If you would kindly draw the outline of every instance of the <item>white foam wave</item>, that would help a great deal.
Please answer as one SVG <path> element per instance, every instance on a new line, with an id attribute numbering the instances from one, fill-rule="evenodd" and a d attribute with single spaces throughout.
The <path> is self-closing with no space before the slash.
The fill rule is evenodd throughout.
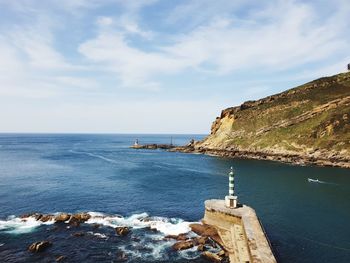
<path id="1" fill-rule="evenodd" d="M 125 226 L 136 228 L 148 228 L 159 231 L 165 235 L 177 235 L 183 233 L 187 233 L 190 231 L 189 222 L 184 221 L 180 219 L 167 218 L 163 217 L 149 217 L 148 213 L 135 214 L 129 217 L 113 216 L 103 216 L 103 214 L 94 212 L 89 212 L 91 218 L 85 223 L 94 224 L 100 224 L 106 226 L 112 227 Z"/>
<path id="2" fill-rule="evenodd" d="M 181 219 L 161 217 L 151 217 L 146 213 L 134 214 L 128 217 L 123 217 L 119 215 L 109 215 L 98 212 L 87 212 L 92 217 L 84 223 L 91 224 L 99 224 L 106 227 L 110 227 L 114 228 L 120 226 L 126 226 L 135 229 L 140 229 L 145 228 L 145 230 L 150 229 L 157 230 L 157 233 L 143 233 L 139 236 L 137 241 L 131 239 L 131 241 L 118 247 L 121 251 L 125 252 L 130 259 L 136 260 L 141 260 L 144 262 L 150 262 L 161 259 L 164 260 L 169 260 L 169 248 L 177 241 L 173 239 L 164 239 L 164 235 L 177 235 L 182 233 L 186 233 L 190 236 L 196 235 L 191 230 L 189 226 L 191 222 L 187 222 Z M 54 219 L 47 222 L 42 222 L 33 216 L 22 218 L 12 216 L 5 220 L 0 220 L 0 232 L 5 232 L 13 234 L 20 234 L 32 232 L 36 228 L 42 225 L 49 225 L 55 223 Z M 195 248 L 179 252 L 178 257 L 190 260 L 199 256 L 195 246 Z M 103 240 L 107 240 L 110 238 L 106 234 L 92 231 L 88 231 L 87 234 Z M 0 243 L 0 247 L 5 244 Z M 56 215 L 60 213 L 55 213 L 52 215 Z M 68 229 L 71 226 L 67 225 Z"/>
<path id="3" fill-rule="evenodd" d="M 95 236 L 99 238 L 106 239 L 108 239 L 108 236 L 104 234 L 96 232 L 97 233 L 91 232 L 93 231 L 88 231 L 87 233 Z"/>
<path id="4" fill-rule="evenodd" d="M 193 247 L 189 249 L 179 251 L 179 253 L 181 257 L 186 259 L 189 260 L 193 260 L 199 257 L 198 251 L 196 246 Z"/>
<path id="5" fill-rule="evenodd" d="M 156 244 L 150 243 L 148 247 L 152 249 L 152 251 L 153 252 L 149 253 L 151 258 L 158 259 L 164 259 L 164 255 L 166 255 L 165 251 L 174 243 L 172 242 L 166 241 L 168 242 L 164 242 L 161 244 Z"/>
<path id="6" fill-rule="evenodd" d="M 52 221 L 42 222 L 37 220 L 33 217 L 19 218 L 14 216 L 10 216 L 7 220 L 0 220 L 0 231 L 3 231 L 7 233 L 14 234 L 18 234 L 29 233 L 33 231 L 36 228 L 41 225 L 49 225 L 54 223 L 53 219 Z"/>
<path id="7" fill-rule="evenodd" d="M 151 217 L 146 213 L 134 214 L 128 217 L 123 217 L 119 215 L 108 215 L 98 212 L 89 212 L 90 217 L 91 218 L 84 223 L 91 224 L 99 224 L 105 226 L 114 228 L 116 227 L 125 226 L 138 229 L 141 228 L 148 228 L 157 231 L 163 235 L 176 235 L 190 232 L 191 230 L 189 226 L 191 222 L 188 222 L 181 219 L 161 217 Z M 32 231 L 36 228 L 42 225 L 49 225 L 55 223 L 54 219 L 44 222 L 36 220 L 34 216 L 30 216 L 25 218 L 21 218 L 12 216 L 4 220 L 0 220 L 0 231 L 16 234 L 28 233 Z M 56 215 L 60 213 L 53 213 Z"/>
<path id="8" fill-rule="evenodd" d="M 126 253 L 129 256 L 134 259 L 142 259 L 142 262 L 151 262 L 155 260 L 160 260 L 158 259 L 167 260 L 168 256 L 167 251 L 169 248 L 174 242 L 168 241 L 158 242 L 152 243 L 154 242 L 150 241 L 145 244 L 144 242 L 141 246 L 141 252 L 140 249 L 140 245 L 138 246 L 134 246 L 130 247 L 129 245 L 124 245 L 117 247 Z"/>

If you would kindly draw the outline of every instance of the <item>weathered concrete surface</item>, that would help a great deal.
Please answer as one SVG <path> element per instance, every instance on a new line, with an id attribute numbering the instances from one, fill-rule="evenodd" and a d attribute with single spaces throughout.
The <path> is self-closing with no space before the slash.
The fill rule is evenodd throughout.
<path id="1" fill-rule="evenodd" d="M 267 239 L 254 210 L 249 207 L 244 205 L 238 208 L 232 209 L 225 207 L 225 203 L 224 200 L 207 200 L 205 203 L 205 215 L 203 221 L 203 223 L 214 226 L 217 230 L 223 242 L 222 247 L 229 252 L 231 263 L 241 262 L 264 263 L 276 263 L 276 260 L 273 254 Z"/>

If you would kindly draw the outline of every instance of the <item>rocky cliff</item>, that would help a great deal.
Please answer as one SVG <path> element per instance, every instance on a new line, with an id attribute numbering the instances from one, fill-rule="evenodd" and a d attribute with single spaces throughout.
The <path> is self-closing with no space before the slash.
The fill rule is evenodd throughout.
<path id="1" fill-rule="evenodd" d="M 202 141 L 190 145 L 185 151 L 199 152 L 221 156 L 276 160 L 301 164 L 310 164 L 336 166 L 350 168 L 350 72 L 328 77 L 321 78 L 284 92 L 255 101 L 248 101 L 239 106 L 228 108 L 222 111 L 220 116 L 213 122 L 210 135 Z"/>

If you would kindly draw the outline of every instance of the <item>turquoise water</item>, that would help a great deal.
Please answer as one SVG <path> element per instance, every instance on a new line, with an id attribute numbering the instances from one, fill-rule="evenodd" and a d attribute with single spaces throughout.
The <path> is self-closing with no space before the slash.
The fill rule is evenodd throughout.
<path id="1" fill-rule="evenodd" d="M 125 251 L 130 262 L 205 262 L 195 250 L 178 253 L 171 250 L 171 242 L 162 241 L 163 235 L 185 231 L 188 222 L 199 221 L 204 213 L 203 201 L 212 198 L 224 198 L 228 190 L 228 173 L 230 165 L 235 168 L 235 188 L 241 202 L 251 206 L 255 209 L 268 235 L 279 262 L 349 262 L 350 252 L 350 170 L 337 168 L 301 167 L 266 161 L 236 160 L 199 155 L 167 152 L 160 150 L 134 150 L 127 147 L 137 138 L 143 143 L 170 143 L 170 135 L 30 135 L 1 134 L 0 139 L 0 258 L 5 262 L 48 262 L 58 255 L 66 255 L 68 262 L 105 262 L 118 261 L 115 255 L 120 250 Z M 114 219 L 113 223 L 127 224 L 133 228 L 131 237 L 122 239 L 114 236 L 108 226 L 98 230 L 98 234 L 107 236 L 103 238 L 94 233 L 81 239 L 68 236 L 66 232 L 73 233 L 73 229 L 55 231 L 52 225 L 22 225 L 15 220 L 19 215 L 33 211 L 45 213 L 86 211 L 99 212 L 114 218 L 119 214 L 123 219 Z M 25 250 L 30 243 L 42 239 L 54 240 L 54 246 L 43 254 L 33 255 Z M 186 144 L 191 138 L 200 139 L 202 135 L 172 135 L 175 144 Z M 157 225 L 157 231 L 150 231 L 142 225 L 142 219 L 151 216 Z M 321 183 L 309 183 L 306 178 L 320 179 Z M 79 231 L 89 231 L 86 226 L 81 226 Z"/>

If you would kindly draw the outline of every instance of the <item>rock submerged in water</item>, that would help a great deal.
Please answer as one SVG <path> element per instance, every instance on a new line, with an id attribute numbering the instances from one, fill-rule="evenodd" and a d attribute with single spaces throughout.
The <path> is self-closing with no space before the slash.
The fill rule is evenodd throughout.
<path id="1" fill-rule="evenodd" d="M 97 229 L 101 227 L 101 224 L 96 224 L 96 223 L 91 226 L 95 229 Z"/>
<path id="2" fill-rule="evenodd" d="M 56 262 L 63 262 L 66 258 L 66 257 L 62 255 L 57 257 L 56 258 Z"/>
<path id="3" fill-rule="evenodd" d="M 29 246 L 28 250 L 32 252 L 41 252 L 45 250 L 49 247 L 53 245 L 52 244 L 50 241 L 44 240 L 46 241 L 41 241 L 35 242 Z"/>
<path id="4" fill-rule="evenodd" d="M 85 233 L 83 232 L 75 232 L 77 233 L 72 234 L 72 236 L 79 237 L 85 236 Z"/>
<path id="5" fill-rule="evenodd" d="M 183 233 L 182 234 L 176 235 L 168 235 L 164 237 L 165 240 L 172 239 L 184 241 L 188 239 L 189 239 L 187 235 Z"/>
<path id="6" fill-rule="evenodd" d="M 116 233 L 120 236 L 126 236 L 130 231 L 131 230 L 127 227 L 116 227 L 115 229 Z"/>
<path id="7" fill-rule="evenodd" d="M 128 256 L 127 255 L 124 251 L 119 251 L 116 253 L 116 257 L 117 261 L 126 261 L 128 260 Z"/>

